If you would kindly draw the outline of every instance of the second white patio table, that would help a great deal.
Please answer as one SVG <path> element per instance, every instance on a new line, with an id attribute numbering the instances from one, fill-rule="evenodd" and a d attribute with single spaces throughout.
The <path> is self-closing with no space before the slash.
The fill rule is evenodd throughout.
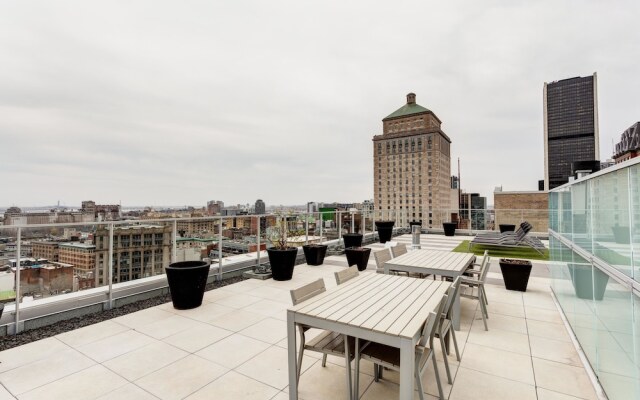
<path id="1" fill-rule="evenodd" d="M 468 253 L 460 253 L 447 251 L 429 250 L 414 250 L 407 253 L 387 261 L 384 265 L 384 273 L 388 275 L 390 270 L 450 277 L 454 279 L 462 274 L 475 260 L 475 255 Z M 460 300 L 458 295 L 455 300 L 453 314 L 453 325 L 456 330 L 460 330 Z"/>
<path id="2" fill-rule="evenodd" d="M 418 279 L 366 272 L 357 277 L 287 310 L 288 346 L 289 398 L 293 400 L 297 399 L 296 364 L 296 324 L 302 324 L 322 329 L 331 330 L 342 334 L 399 348 L 401 353 L 400 384 L 400 399 L 413 399 L 414 381 L 415 347 L 420 337 L 422 327 L 429 313 L 435 310 L 451 282 Z"/>

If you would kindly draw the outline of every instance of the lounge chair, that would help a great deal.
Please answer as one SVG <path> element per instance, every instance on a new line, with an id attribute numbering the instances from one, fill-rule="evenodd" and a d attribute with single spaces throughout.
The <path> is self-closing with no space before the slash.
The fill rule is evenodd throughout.
<path id="1" fill-rule="evenodd" d="M 525 221 L 520 226 L 516 232 L 495 233 L 478 234 L 469 244 L 469 249 L 470 251 L 473 245 L 478 245 L 500 247 L 528 247 L 533 249 L 542 255 L 543 254 L 542 250 L 547 249 L 538 238 L 528 237 L 527 234 L 531 231 L 532 227 L 529 223 Z"/>

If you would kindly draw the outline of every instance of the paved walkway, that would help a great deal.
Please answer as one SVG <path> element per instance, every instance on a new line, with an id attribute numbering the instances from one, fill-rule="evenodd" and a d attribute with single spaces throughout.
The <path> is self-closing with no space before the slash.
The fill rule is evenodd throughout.
<path id="1" fill-rule="evenodd" d="M 107 321 L 9 350 L 0 353 L 0 399 L 182 399 L 287 400 L 286 308 L 290 306 L 289 290 L 321 277 L 329 288 L 335 285 L 333 273 L 346 267 L 345 256 L 330 256 L 324 266 L 296 266 L 293 280 L 285 282 L 249 280 L 205 293 L 204 305 L 195 310 L 179 311 L 166 304 Z M 454 384 L 446 384 L 441 350 L 437 350 L 446 396 L 451 400 L 474 399 L 595 399 L 595 394 L 551 298 L 545 264 L 535 264 L 536 276 L 532 276 L 527 293 L 505 291 L 499 272 L 489 272 L 492 284 L 487 287 L 490 315 L 488 332 L 484 331 L 476 302 L 462 298 L 462 330 L 457 334 L 462 353 L 461 363 L 450 355 Z M 300 388 L 300 399 L 344 399 L 344 368 L 342 360 L 330 357 L 327 366 L 322 368 L 319 355 L 310 352 L 304 357 Z M 398 398 L 398 375 L 386 370 L 384 380 L 374 384 L 371 365 L 363 364 L 360 393 L 365 400 Z M 452 249 L 463 239 L 423 234 L 423 248 Z M 432 369 L 428 369 L 425 379 L 427 398 L 434 399 L 437 392 Z M 408 235 L 398 241 L 410 242 Z"/>

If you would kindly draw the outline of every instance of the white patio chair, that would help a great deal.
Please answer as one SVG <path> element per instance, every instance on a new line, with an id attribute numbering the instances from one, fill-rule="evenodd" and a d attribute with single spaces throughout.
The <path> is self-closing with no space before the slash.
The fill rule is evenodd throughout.
<path id="1" fill-rule="evenodd" d="M 490 257 L 487 258 L 478 274 L 477 272 L 478 277 L 476 278 L 461 277 L 461 284 L 471 288 L 471 293 L 461 292 L 460 296 L 467 298 L 478 300 L 480 305 L 481 313 L 484 325 L 486 331 L 488 331 L 488 326 L 486 321 L 489 317 L 488 312 L 486 307 L 488 303 L 484 286 L 489 268 L 490 264 Z M 477 288 L 477 294 L 474 294 L 474 288 Z"/>
<path id="2" fill-rule="evenodd" d="M 297 371 L 297 380 L 299 383 L 304 350 L 319 352 L 323 354 L 322 366 L 326 367 L 327 354 L 345 358 L 346 362 L 346 367 L 349 372 L 347 379 L 347 384 L 349 388 L 349 393 L 352 393 L 351 372 L 351 362 L 355 355 L 355 340 L 350 337 L 347 340 L 346 352 L 344 339 L 346 335 L 340 334 L 336 332 L 325 330 L 307 343 L 306 341 L 305 334 L 311 327 L 301 324 L 297 324 L 301 339 L 298 354 Z M 302 287 L 290 291 L 293 306 L 314 297 L 326 291 L 323 278 L 319 279 Z M 348 358 L 344 355 L 348 353 Z"/>
<path id="3" fill-rule="evenodd" d="M 334 273 L 337 285 L 338 284 L 339 285 L 345 282 L 358 276 L 359 272 L 356 266 L 352 266 L 341 271 L 337 272 Z"/>
<path id="4" fill-rule="evenodd" d="M 485 265 L 489 268 L 490 267 L 489 262 L 489 251 L 485 250 L 482 260 L 480 264 L 474 262 L 463 274 L 473 279 L 476 276 L 480 276 L 482 272 Z M 488 299 L 486 295 L 486 291 L 484 289 L 484 285 L 482 289 L 483 291 L 483 296 L 485 304 L 488 305 Z M 479 265 L 478 269 L 474 268 Z"/>
<path id="5" fill-rule="evenodd" d="M 395 246 L 391 247 L 391 251 L 393 258 L 394 258 L 407 253 L 407 245 L 403 243 L 404 244 L 398 244 Z"/>
<path id="6" fill-rule="evenodd" d="M 440 341 L 441 348 L 443 353 L 444 362 L 448 380 L 448 383 L 452 384 L 452 380 L 447 356 L 449 353 L 449 334 L 453 340 L 457 360 L 460 361 L 461 359 L 455 333 L 455 329 L 453 329 L 452 322 L 453 304 L 458 293 L 460 285 L 461 278 L 457 277 L 451 286 L 447 291 L 447 300 L 443 308 L 439 325 L 436 331 L 436 336 Z"/>
<path id="7" fill-rule="evenodd" d="M 428 317 L 423 327 L 421 336 L 415 349 L 416 354 L 415 358 L 414 373 L 420 399 L 424 400 L 424 390 L 422 384 L 422 378 L 430 360 L 432 361 L 439 393 L 440 399 L 444 400 L 442 387 L 439 376 L 436 359 L 433 348 L 434 344 L 434 338 L 440 322 L 440 317 L 448 295 L 445 295 L 437 308 L 436 312 L 430 312 Z M 382 376 L 383 367 L 398 371 L 400 370 L 400 349 L 375 342 L 370 342 L 356 351 L 354 390 L 354 398 L 358 400 L 359 369 L 360 359 L 368 360 L 374 363 L 374 379 L 377 383 Z M 358 344 L 358 339 L 356 339 L 356 347 Z"/>
<path id="8" fill-rule="evenodd" d="M 384 263 L 392 259 L 389 249 L 385 249 L 374 252 L 374 257 L 376 264 L 376 272 L 384 274 Z"/>

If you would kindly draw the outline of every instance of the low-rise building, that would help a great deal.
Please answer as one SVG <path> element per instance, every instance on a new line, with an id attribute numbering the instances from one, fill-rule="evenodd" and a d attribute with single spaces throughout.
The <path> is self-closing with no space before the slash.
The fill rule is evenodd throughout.
<path id="1" fill-rule="evenodd" d="M 21 292 L 26 295 L 31 294 L 47 295 L 56 294 L 63 292 L 70 292 L 74 290 L 74 266 L 66 263 L 52 262 L 47 262 L 42 264 L 34 264 L 30 266 L 24 266 L 20 268 L 20 278 Z"/>
<path id="2" fill-rule="evenodd" d="M 494 195 L 495 223 L 496 228 L 501 224 L 510 224 L 519 225 L 521 222 L 526 221 L 531 223 L 533 232 L 547 233 L 549 227 L 548 206 L 548 191 L 507 191 L 495 190 Z"/>
<path id="3" fill-rule="evenodd" d="M 171 247 L 172 227 L 156 225 L 135 225 L 115 228 L 113 236 L 114 240 L 113 247 L 113 283 L 123 282 L 164 273 L 164 267 L 168 265 L 171 259 Z M 109 268 L 108 262 L 109 256 L 109 230 L 105 227 L 99 226 L 94 235 L 96 249 L 94 262 L 97 268 L 97 273 L 95 277 L 96 285 L 108 284 Z"/>
<path id="4" fill-rule="evenodd" d="M 59 262 L 72 265 L 74 275 L 95 278 L 96 262 L 96 246 L 92 244 L 73 242 L 65 242 L 63 243 L 59 243 L 58 256 Z"/>
<path id="5" fill-rule="evenodd" d="M 32 256 L 38 258 L 44 258 L 49 260 L 53 262 L 59 262 L 59 243 L 51 241 L 32 241 Z"/>

